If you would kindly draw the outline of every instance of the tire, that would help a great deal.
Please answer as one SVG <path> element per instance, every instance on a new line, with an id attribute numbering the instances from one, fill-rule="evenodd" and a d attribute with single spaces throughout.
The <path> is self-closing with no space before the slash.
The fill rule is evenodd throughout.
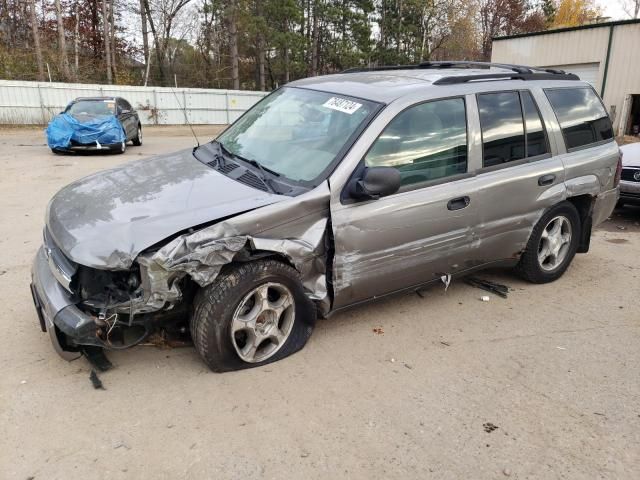
<path id="1" fill-rule="evenodd" d="M 224 372 L 260 366 L 282 359 L 302 349 L 313 331 L 316 320 L 316 307 L 305 295 L 298 272 L 288 265 L 270 258 L 254 262 L 239 264 L 220 274 L 212 284 L 200 290 L 196 296 L 190 322 L 191 335 L 197 352 L 213 372 Z M 282 299 L 292 299 L 292 303 L 279 313 L 274 310 L 263 310 L 264 306 L 288 305 Z M 263 298 L 269 297 L 266 303 L 259 303 L 261 292 L 266 292 Z M 289 332 L 280 340 L 275 340 L 276 333 Z M 256 320 L 245 322 L 249 317 Z M 238 330 L 239 325 L 248 326 Z M 252 348 L 256 343 L 259 348 Z M 251 342 L 251 337 L 257 341 Z"/>
<path id="2" fill-rule="evenodd" d="M 540 284 L 554 281 L 563 275 L 574 257 L 580 241 L 581 225 L 580 218 L 575 206 L 568 201 L 564 201 L 550 208 L 535 225 L 525 250 L 516 268 L 516 272 L 527 281 Z M 559 235 L 555 229 L 559 225 L 560 231 Z M 569 240 L 566 239 L 566 233 L 569 233 Z M 555 260 L 552 253 L 556 251 Z"/>
<path id="3" fill-rule="evenodd" d="M 138 124 L 136 136 L 132 139 L 132 142 L 134 146 L 141 146 L 142 144 L 142 129 L 140 124 Z"/>
<path id="4" fill-rule="evenodd" d="M 124 154 L 126 151 L 127 145 L 126 140 L 122 142 L 121 143 L 117 148 L 116 146 L 116 153 L 120 154 Z"/>
<path id="5" fill-rule="evenodd" d="M 51 148 L 51 152 L 54 154 L 59 155 L 63 155 L 65 152 L 62 151 L 54 148 Z"/>

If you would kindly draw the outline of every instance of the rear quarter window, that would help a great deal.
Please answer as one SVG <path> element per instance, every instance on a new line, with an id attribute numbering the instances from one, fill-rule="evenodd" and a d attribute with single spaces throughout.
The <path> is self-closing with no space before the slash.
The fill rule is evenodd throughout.
<path id="1" fill-rule="evenodd" d="M 545 93 L 551 104 L 560 125 L 564 138 L 567 150 L 578 148 L 613 139 L 613 131 L 610 119 L 601 101 L 595 92 L 589 87 L 580 87 L 578 88 L 567 88 L 545 89 Z"/>

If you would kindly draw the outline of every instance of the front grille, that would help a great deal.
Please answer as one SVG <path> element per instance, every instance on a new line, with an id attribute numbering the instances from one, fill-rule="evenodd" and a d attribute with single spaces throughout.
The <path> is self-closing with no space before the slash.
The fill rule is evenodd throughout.
<path id="1" fill-rule="evenodd" d="M 624 168 L 622 169 L 621 178 L 622 180 L 636 182 L 640 182 L 640 168 L 633 169 L 629 168 Z M 634 178 L 635 173 L 636 175 L 637 173 L 638 179 Z"/>
<path id="2" fill-rule="evenodd" d="M 44 248 L 51 272 L 61 285 L 67 290 L 72 293 L 71 283 L 74 275 L 77 270 L 77 264 L 68 259 L 56 244 L 47 228 L 44 229 Z"/>

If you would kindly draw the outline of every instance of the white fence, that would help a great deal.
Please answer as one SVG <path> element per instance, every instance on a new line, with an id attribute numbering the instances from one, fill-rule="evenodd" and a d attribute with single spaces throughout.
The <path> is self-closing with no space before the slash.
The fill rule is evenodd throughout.
<path id="1" fill-rule="evenodd" d="M 18 125 L 37 124 L 46 124 L 55 115 L 62 111 L 68 103 L 76 97 L 99 96 L 122 96 L 138 111 L 142 123 L 156 125 L 178 125 L 185 124 L 185 114 L 191 124 L 227 124 L 233 122 L 244 112 L 264 96 L 266 92 L 227 90 L 130 86 L 35 82 L 0 80 L 0 124 L 14 124 Z"/>

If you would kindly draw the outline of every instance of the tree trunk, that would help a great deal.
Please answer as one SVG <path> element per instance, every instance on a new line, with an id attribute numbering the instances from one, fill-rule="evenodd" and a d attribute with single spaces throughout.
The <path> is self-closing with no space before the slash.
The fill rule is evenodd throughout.
<path id="1" fill-rule="evenodd" d="M 66 41 L 61 8 L 60 0 L 55 0 L 56 17 L 57 21 L 58 39 L 58 47 L 60 54 L 60 60 L 62 65 L 62 69 L 65 80 L 67 81 L 71 79 L 71 73 L 68 58 L 66 46 Z"/>
<path id="2" fill-rule="evenodd" d="M 78 6 L 76 4 L 75 19 L 74 44 L 74 63 L 76 79 L 78 74 L 79 68 L 79 44 L 80 40 L 79 31 L 79 25 L 80 19 Z"/>
<path id="3" fill-rule="evenodd" d="M 148 0 L 141 0 L 144 5 L 147 20 L 148 20 L 154 41 L 156 60 L 157 58 L 160 81 L 160 85 L 163 86 L 165 85 L 165 81 L 166 73 L 165 73 L 163 57 L 164 57 L 164 48 L 162 47 L 162 43 L 155 25 Z"/>
<path id="4" fill-rule="evenodd" d="M 38 23 L 35 8 L 35 0 L 29 0 L 29 8 L 30 20 L 32 31 L 37 64 L 38 70 L 38 81 L 45 81 L 44 64 L 40 42 Z"/>
<path id="5" fill-rule="evenodd" d="M 315 0 L 314 5 L 313 11 L 312 28 L 311 63 L 311 76 L 318 76 L 318 44 L 319 40 L 318 9 L 318 4 L 319 0 Z"/>
<path id="6" fill-rule="evenodd" d="M 111 54 L 111 45 L 109 31 L 108 3 L 108 0 L 102 0 L 103 33 L 103 41 L 104 55 L 106 67 L 107 81 L 108 84 L 112 84 Z"/>
<path id="7" fill-rule="evenodd" d="M 260 91 L 266 91 L 265 63 L 265 44 L 264 37 L 260 33 L 258 43 L 258 65 L 259 87 Z"/>
<path id="8" fill-rule="evenodd" d="M 114 0 L 110 0 L 110 34 L 111 50 L 112 62 L 111 62 L 114 79 L 117 79 L 116 45 L 115 19 L 114 10 Z"/>
<path id="9" fill-rule="evenodd" d="M 239 77 L 239 65 L 238 42 L 238 37 L 235 4 L 232 2 L 228 12 L 229 35 L 230 41 L 230 52 L 232 72 L 232 88 L 237 90 L 240 88 Z"/>
<path id="10" fill-rule="evenodd" d="M 140 8 L 141 22 L 142 32 L 143 50 L 145 66 L 145 86 L 148 78 L 149 64 L 149 60 L 150 58 L 149 53 L 148 31 L 146 10 L 144 4 L 144 0 L 140 0 Z"/>

